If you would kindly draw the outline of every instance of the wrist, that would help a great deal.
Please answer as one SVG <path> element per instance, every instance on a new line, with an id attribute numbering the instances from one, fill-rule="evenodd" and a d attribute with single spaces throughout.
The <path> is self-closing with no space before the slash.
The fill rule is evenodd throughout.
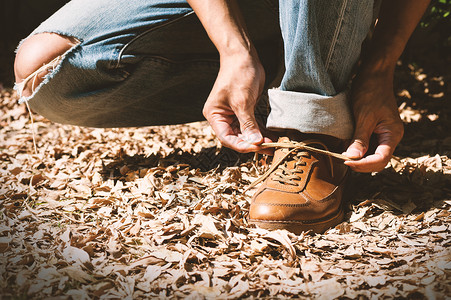
<path id="1" fill-rule="evenodd" d="M 243 41 L 229 42 L 220 47 L 218 47 L 218 51 L 221 59 L 233 58 L 239 60 L 250 60 L 254 58 L 257 54 L 256 50 L 252 43 L 244 40 Z"/>
<path id="2" fill-rule="evenodd" d="M 355 77 L 352 82 L 352 91 L 368 90 L 375 91 L 379 90 L 383 90 L 393 92 L 394 71 L 396 64 L 391 61 L 387 61 L 382 59 L 376 59 L 372 60 L 367 60 L 362 63 Z"/>
<path id="3" fill-rule="evenodd" d="M 252 48 L 248 50 L 244 49 L 230 49 L 227 51 L 220 52 L 220 60 L 221 66 L 236 67 L 250 67 L 257 68 L 261 66 L 261 62 L 260 61 L 256 50 L 252 46 Z"/>
<path id="4" fill-rule="evenodd" d="M 362 58 L 361 70 L 368 72 L 386 74 L 393 73 L 395 69 L 398 57 L 392 54 L 394 53 L 386 53 L 386 51 L 376 49 L 372 49 L 367 53 L 363 53 Z"/>
<path id="5" fill-rule="evenodd" d="M 377 56 L 379 57 L 374 57 L 364 60 L 361 65 L 358 72 L 358 77 L 365 78 L 369 77 L 373 79 L 393 81 L 394 73 L 396 65 L 396 60 L 389 57 Z"/>

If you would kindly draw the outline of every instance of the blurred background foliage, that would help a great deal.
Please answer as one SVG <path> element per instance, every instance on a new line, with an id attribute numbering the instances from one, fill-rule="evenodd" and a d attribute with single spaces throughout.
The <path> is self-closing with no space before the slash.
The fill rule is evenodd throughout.
<path id="1" fill-rule="evenodd" d="M 438 25 L 438 24 L 442 24 L 448 22 L 450 17 L 451 0 L 436 0 L 432 1 L 428 11 L 425 14 L 419 25 L 423 28 L 434 27 Z"/>
<path id="2" fill-rule="evenodd" d="M 409 41 L 407 46 L 401 59 L 407 63 L 424 68 L 433 73 L 444 75 L 450 72 L 451 56 L 451 0 L 432 0 L 430 5 Z"/>

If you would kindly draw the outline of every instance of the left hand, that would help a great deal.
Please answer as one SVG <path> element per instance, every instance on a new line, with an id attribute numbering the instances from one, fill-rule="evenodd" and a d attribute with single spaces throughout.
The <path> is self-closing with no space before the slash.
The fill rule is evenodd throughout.
<path id="1" fill-rule="evenodd" d="M 361 74 L 354 80 L 351 92 L 352 103 L 356 126 L 354 136 L 351 144 L 344 154 L 349 157 L 356 160 L 344 162 L 356 172 L 374 172 L 383 170 L 388 163 L 396 147 L 402 138 L 404 131 L 403 124 L 400 118 L 393 90 L 393 77 L 392 72 L 386 73 L 370 73 Z M 373 133 L 377 136 L 378 145 L 374 153 L 364 156 L 368 150 L 370 138 Z"/>

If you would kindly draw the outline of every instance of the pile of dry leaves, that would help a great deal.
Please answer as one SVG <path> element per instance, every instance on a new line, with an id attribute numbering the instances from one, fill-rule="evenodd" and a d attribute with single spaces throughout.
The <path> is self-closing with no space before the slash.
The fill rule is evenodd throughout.
<path id="1" fill-rule="evenodd" d="M 54 124 L 34 114 L 38 154 L 34 153 L 30 119 L 24 105 L 18 105 L 16 95 L 10 90 L 1 90 L 0 112 L 0 298 L 46 298 L 71 299 L 208 298 L 261 298 L 316 297 L 325 299 L 340 298 L 445 298 L 451 294 L 451 140 L 451 113 L 443 104 L 449 97 L 443 78 L 426 76 L 421 70 L 404 67 L 402 78 L 397 77 L 401 114 L 406 123 L 406 136 L 390 166 L 379 174 L 354 174 L 349 195 L 347 221 L 322 235 L 307 233 L 297 236 L 285 231 L 268 231 L 249 226 L 246 219 L 252 191 L 243 190 L 264 171 L 268 162 L 264 159 L 253 161 L 230 151 L 217 149 L 218 144 L 206 123 L 134 129 L 91 129 Z"/>

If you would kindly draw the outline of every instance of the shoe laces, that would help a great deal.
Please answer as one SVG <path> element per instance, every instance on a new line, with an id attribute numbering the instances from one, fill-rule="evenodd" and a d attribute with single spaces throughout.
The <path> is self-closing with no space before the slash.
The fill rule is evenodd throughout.
<path id="1" fill-rule="evenodd" d="M 344 155 L 329 151 L 325 144 L 316 140 L 306 140 L 302 142 L 297 142 L 291 141 L 287 142 L 265 143 L 261 145 L 264 148 L 285 148 L 289 150 L 286 153 L 280 157 L 278 161 L 274 162 L 268 170 L 258 179 L 249 186 L 245 191 L 251 189 L 271 175 L 274 171 L 274 180 L 279 181 L 280 183 L 292 185 L 297 185 L 297 181 L 301 180 L 300 174 L 304 172 L 299 166 L 305 166 L 306 162 L 302 158 L 310 158 L 312 152 L 322 154 L 328 157 L 331 173 L 333 177 L 333 170 L 332 157 L 334 157 L 346 161 L 351 159 Z M 287 158 L 291 158 L 295 160 L 295 164 L 294 168 L 289 168 Z M 324 148 L 323 150 L 310 145 L 318 145 Z"/>
<path id="2" fill-rule="evenodd" d="M 302 158 L 310 158 L 311 155 L 306 151 L 300 151 L 292 150 L 290 154 L 286 158 L 276 169 L 273 174 L 273 180 L 277 181 L 283 184 L 293 185 L 293 186 L 297 185 L 297 181 L 301 180 L 301 177 L 298 175 L 304 173 L 304 171 L 298 167 L 302 166 L 306 166 L 306 162 Z M 290 168 L 288 165 L 288 161 L 293 160 L 295 161 L 294 168 Z"/>

